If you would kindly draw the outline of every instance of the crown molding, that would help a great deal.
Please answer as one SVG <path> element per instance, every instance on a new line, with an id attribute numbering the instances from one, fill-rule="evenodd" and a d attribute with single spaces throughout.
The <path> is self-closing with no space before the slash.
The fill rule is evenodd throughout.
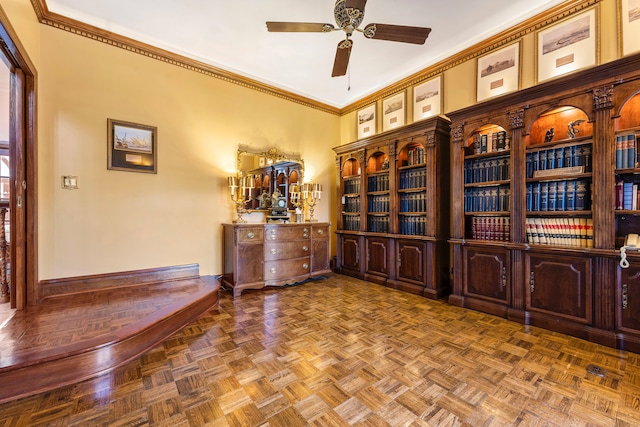
<path id="1" fill-rule="evenodd" d="M 119 48 L 170 64 L 251 89 L 335 115 L 341 115 L 340 109 L 257 81 L 168 51 L 147 44 L 121 35 L 95 27 L 50 11 L 46 4 L 46 0 L 30 0 L 33 8 L 40 23 Z"/>
<path id="2" fill-rule="evenodd" d="M 441 61 L 394 84 L 386 87 L 341 109 L 341 114 L 346 114 L 357 110 L 436 76 L 451 68 L 476 58 L 496 49 L 511 43 L 548 25 L 585 10 L 601 2 L 601 0 L 568 0 L 502 32 Z"/>
<path id="3" fill-rule="evenodd" d="M 580 12 L 601 2 L 601 0 L 568 0 L 494 36 L 464 50 L 397 82 L 342 108 L 337 108 L 257 81 L 132 39 L 118 34 L 107 31 L 49 11 L 45 0 L 30 0 L 33 8 L 40 23 L 154 59 L 225 81 L 332 114 L 341 116 L 350 113 L 436 76 L 451 68 L 478 57 L 521 38 L 548 25 Z"/>

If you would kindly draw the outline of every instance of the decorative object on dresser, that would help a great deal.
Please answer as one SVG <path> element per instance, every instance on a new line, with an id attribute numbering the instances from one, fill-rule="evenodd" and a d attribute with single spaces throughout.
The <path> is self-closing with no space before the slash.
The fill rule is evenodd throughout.
<path id="1" fill-rule="evenodd" d="M 236 172 L 234 176 L 229 177 L 229 186 L 232 200 L 236 205 L 236 210 L 238 217 L 235 222 L 243 223 L 242 214 L 260 211 L 266 213 L 267 219 L 289 219 L 288 211 L 293 210 L 295 207 L 291 198 L 291 188 L 304 180 L 304 163 L 299 155 L 284 153 L 274 148 L 264 151 L 257 150 L 244 146 L 240 146 L 237 152 L 237 159 Z M 273 208 L 277 208 L 274 215 Z"/>
<path id="2" fill-rule="evenodd" d="M 248 197 L 255 186 L 255 178 L 252 176 L 228 176 L 228 182 L 231 200 L 235 203 L 237 216 L 233 223 L 246 223 L 247 221 L 241 217 L 242 215 L 247 212 L 246 205 Z"/>
<path id="3" fill-rule="evenodd" d="M 224 270 L 222 280 L 223 287 L 233 290 L 234 297 L 240 296 L 244 289 L 261 289 L 267 286 L 284 286 L 302 282 L 311 278 L 316 278 L 330 274 L 329 259 L 329 223 L 316 222 L 312 224 L 223 224 L 224 234 Z"/>
<path id="4" fill-rule="evenodd" d="M 336 272 L 356 277 L 434 299 L 441 298 L 449 293 L 450 283 L 448 238 L 449 234 L 449 136 L 450 130 L 449 121 L 441 116 L 436 116 L 384 133 L 334 148 L 336 159 L 339 187 L 338 195 L 337 254 Z"/>
<path id="5" fill-rule="evenodd" d="M 322 190 L 322 185 L 309 182 L 302 185 L 302 197 L 303 201 L 309 208 L 309 217 L 308 222 L 317 222 L 317 219 L 314 218 L 314 209 L 316 204 L 320 201 Z"/>
<path id="6" fill-rule="evenodd" d="M 453 254 L 453 289 L 449 303 L 585 339 L 599 344 L 636 352 L 640 351 L 640 252 L 625 250 L 625 237 L 640 230 L 639 178 L 638 139 L 640 132 L 640 53 L 599 66 L 584 69 L 511 94 L 446 114 L 452 121 L 452 159 L 453 235 L 450 241 Z M 475 150 L 477 140 L 491 141 L 494 133 L 505 133 L 510 141 L 510 149 Z M 618 261 L 623 251 L 629 268 L 620 268 Z M 499 168 L 505 162 L 507 174 Z"/>

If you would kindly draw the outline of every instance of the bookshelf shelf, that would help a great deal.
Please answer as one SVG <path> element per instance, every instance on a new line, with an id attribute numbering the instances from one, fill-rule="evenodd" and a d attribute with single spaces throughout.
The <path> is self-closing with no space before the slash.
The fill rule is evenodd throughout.
<path id="1" fill-rule="evenodd" d="M 339 200 L 361 200 L 363 212 L 338 215 L 337 232 L 337 253 L 336 271 L 402 290 L 437 299 L 447 295 L 450 291 L 449 252 L 446 242 L 449 232 L 450 214 L 449 120 L 443 117 L 436 117 L 334 148 L 340 183 Z M 350 159 L 358 159 L 363 165 L 359 190 L 349 191 L 357 197 L 343 198 L 347 183 L 344 169 Z"/>

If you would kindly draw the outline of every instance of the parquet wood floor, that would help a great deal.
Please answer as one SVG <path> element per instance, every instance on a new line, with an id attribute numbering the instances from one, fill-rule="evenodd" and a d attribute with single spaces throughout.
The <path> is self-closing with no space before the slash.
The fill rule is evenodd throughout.
<path id="1" fill-rule="evenodd" d="M 336 274 L 331 278 L 288 288 L 248 291 L 235 300 L 223 290 L 219 308 L 210 311 L 141 357 L 105 375 L 70 386 L 0 405 L 0 426 L 446 426 L 640 426 L 640 356 L 435 301 Z M 593 363 L 607 372 L 602 376 L 589 373 L 586 368 Z"/>

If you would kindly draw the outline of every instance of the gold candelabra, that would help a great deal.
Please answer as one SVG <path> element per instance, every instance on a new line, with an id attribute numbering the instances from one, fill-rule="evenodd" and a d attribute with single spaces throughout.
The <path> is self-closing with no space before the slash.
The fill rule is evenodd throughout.
<path id="1" fill-rule="evenodd" d="M 251 197 L 251 192 L 255 185 L 255 178 L 252 176 L 230 176 L 228 179 L 228 184 L 230 191 L 231 200 L 235 203 L 236 207 L 237 218 L 232 223 L 246 223 L 247 221 L 241 217 L 242 215 L 247 212 L 246 205 L 247 201 L 249 201 Z"/>
<path id="2" fill-rule="evenodd" d="M 304 200 L 302 197 L 302 190 L 301 186 L 297 182 L 290 185 L 289 188 L 289 194 L 291 203 L 295 209 L 295 222 L 304 222 Z"/>
<path id="3" fill-rule="evenodd" d="M 321 198 L 322 188 L 322 184 L 315 184 L 310 182 L 308 183 L 303 183 L 301 189 L 303 202 L 309 207 L 309 217 L 308 222 L 317 222 L 317 219 L 314 218 L 314 211 L 315 205 L 319 202 Z"/>

